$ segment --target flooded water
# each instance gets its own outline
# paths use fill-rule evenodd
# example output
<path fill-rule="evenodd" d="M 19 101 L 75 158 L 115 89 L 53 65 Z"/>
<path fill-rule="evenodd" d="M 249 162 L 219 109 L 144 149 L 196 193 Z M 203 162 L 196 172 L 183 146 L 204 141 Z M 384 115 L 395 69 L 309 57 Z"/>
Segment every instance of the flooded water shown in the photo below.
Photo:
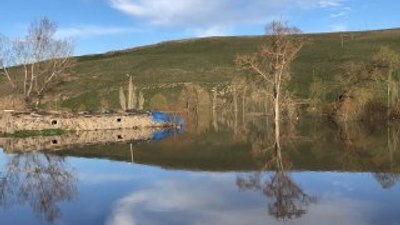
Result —
<path fill-rule="evenodd" d="M 286 124 L 282 126 L 280 145 L 277 149 L 272 124 L 264 117 L 248 116 L 243 121 L 239 119 L 201 123 L 197 121 L 188 123 L 183 132 L 167 131 L 147 131 L 139 135 L 137 131 L 105 134 L 100 133 L 74 134 L 68 137 L 35 138 L 20 140 L 3 140 L 3 148 L 0 154 L 0 224 L 81 224 L 130 225 L 145 224 L 149 225 L 210 224 L 226 225 L 317 224 L 338 224 L 345 225 L 400 224 L 400 175 L 400 125 L 368 126 L 356 124 L 337 125 L 312 119 L 299 120 L 297 124 Z M 35 151 L 39 148 L 46 150 Z"/>

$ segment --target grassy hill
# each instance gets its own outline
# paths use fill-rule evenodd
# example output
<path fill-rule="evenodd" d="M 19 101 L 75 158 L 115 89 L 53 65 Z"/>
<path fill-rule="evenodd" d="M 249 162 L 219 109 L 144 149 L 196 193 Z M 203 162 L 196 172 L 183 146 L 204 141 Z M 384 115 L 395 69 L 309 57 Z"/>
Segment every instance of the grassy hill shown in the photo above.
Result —
<path fill-rule="evenodd" d="M 58 107 L 77 109 L 82 106 L 86 109 L 98 109 L 102 101 L 107 101 L 111 108 L 118 108 L 118 90 L 120 86 L 127 87 L 127 74 L 133 75 L 135 84 L 140 89 L 144 88 L 146 102 L 157 93 L 162 93 L 172 105 L 176 100 L 182 85 L 187 82 L 196 82 L 208 89 L 217 84 L 229 82 L 233 77 L 243 75 L 235 70 L 233 61 L 236 55 L 255 51 L 259 45 L 266 41 L 265 36 L 247 36 L 245 37 L 217 37 L 165 42 L 159 44 L 102 54 L 77 57 L 77 64 L 71 77 L 62 83 L 48 94 L 52 101 L 56 101 Z M 400 29 L 378 31 L 318 34 L 304 34 L 308 42 L 292 66 L 293 76 L 291 82 L 291 88 L 300 96 L 307 96 L 310 83 L 314 75 L 329 80 L 340 71 L 342 63 L 349 60 L 358 61 L 365 60 L 380 47 L 386 45 L 400 52 Z M 8 92 L 4 78 L 0 82 L 0 96 Z M 52 103 L 48 103 L 48 107 L 54 107 Z M 344 41 L 342 48 L 342 37 Z"/>

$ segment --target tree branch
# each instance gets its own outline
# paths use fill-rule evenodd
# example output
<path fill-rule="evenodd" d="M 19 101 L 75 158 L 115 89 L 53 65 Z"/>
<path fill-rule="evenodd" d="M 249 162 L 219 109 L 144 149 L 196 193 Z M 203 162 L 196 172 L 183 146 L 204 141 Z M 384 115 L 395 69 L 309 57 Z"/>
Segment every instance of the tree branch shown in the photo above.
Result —
<path fill-rule="evenodd" d="M 6 77 L 13 89 L 16 89 L 17 87 L 11 77 L 9 73 L 7 68 L 3 68 L 2 71 L 3 69 L 3 73 Z"/>

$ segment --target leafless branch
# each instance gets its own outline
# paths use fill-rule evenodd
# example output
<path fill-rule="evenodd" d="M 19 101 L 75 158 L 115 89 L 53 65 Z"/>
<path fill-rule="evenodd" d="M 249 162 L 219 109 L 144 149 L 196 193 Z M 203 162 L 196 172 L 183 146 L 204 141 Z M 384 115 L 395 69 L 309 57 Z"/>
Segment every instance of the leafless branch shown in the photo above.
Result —
<path fill-rule="evenodd" d="M 11 87 L 24 97 L 28 104 L 34 103 L 37 109 L 41 99 L 47 90 L 66 74 L 74 64 L 74 60 L 71 59 L 73 48 L 72 42 L 67 39 L 55 39 L 54 37 L 57 27 L 55 23 L 47 18 L 43 18 L 38 21 L 34 21 L 30 26 L 28 30 L 28 34 L 25 38 L 15 39 L 7 42 L 6 46 L 0 44 L 0 48 L 5 46 L 8 51 L 0 51 L 0 72 L 4 73 L 8 80 Z"/>

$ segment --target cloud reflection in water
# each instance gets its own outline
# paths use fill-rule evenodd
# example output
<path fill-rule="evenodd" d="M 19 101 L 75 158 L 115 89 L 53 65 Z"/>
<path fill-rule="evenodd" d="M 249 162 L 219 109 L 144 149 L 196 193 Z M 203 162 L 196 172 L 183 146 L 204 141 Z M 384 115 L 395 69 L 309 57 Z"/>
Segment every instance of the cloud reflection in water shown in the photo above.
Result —
<path fill-rule="evenodd" d="M 329 196 L 330 190 L 320 190 L 319 196 L 323 196 L 317 203 L 310 206 L 307 214 L 300 218 L 292 220 L 281 221 L 268 214 L 268 203 L 271 199 L 260 198 L 259 194 L 252 192 L 239 191 L 233 183 L 235 175 L 231 177 L 225 176 L 221 179 L 214 175 L 208 176 L 201 176 L 195 175 L 156 181 L 148 185 L 146 189 L 136 191 L 116 201 L 106 223 L 108 225 L 126 225 L 147 224 L 151 225 L 168 224 L 218 224 L 223 225 L 256 224 L 305 224 L 339 224 L 343 225 L 364 224 L 370 224 L 366 216 L 372 209 L 368 202 L 337 195 Z"/>

